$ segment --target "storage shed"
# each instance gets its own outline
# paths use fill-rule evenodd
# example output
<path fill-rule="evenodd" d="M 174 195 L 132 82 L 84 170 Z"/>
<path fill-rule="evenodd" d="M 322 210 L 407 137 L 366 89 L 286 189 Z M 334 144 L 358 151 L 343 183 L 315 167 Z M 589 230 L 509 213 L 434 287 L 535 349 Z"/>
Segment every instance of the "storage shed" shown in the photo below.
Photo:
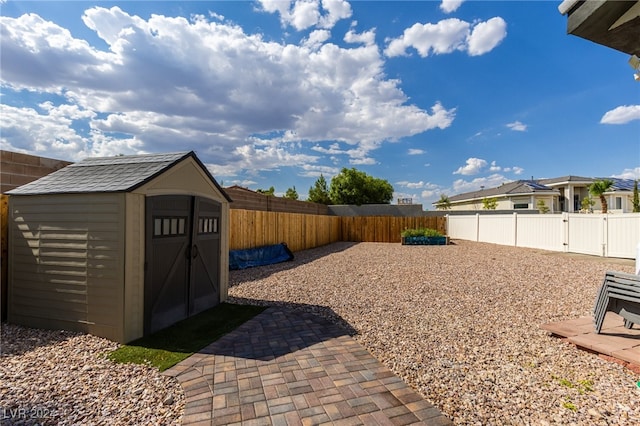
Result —
<path fill-rule="evenodd" d="M 226 299 L 228 283 L 229 198 L 193 152 L 92 158 L 70 165 L 38 180 L 9 191 L 9 287 L 8 322 L 39 328 L 56 328 L 86 332 L 120 342 L 127 342 L 151 333 L 218 304 Z"/>

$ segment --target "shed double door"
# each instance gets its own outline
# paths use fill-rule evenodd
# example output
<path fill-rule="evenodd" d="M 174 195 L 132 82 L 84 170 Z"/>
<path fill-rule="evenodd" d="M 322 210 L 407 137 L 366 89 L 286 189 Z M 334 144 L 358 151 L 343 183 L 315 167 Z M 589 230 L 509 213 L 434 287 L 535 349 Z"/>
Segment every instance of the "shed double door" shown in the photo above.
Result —
<path fill-rule="evenodd" d="M 218 304 L 220 300 L 220 222 L 221 207 L 220 203 L 201 197 L 174 195 L 147 197 L 146 204 L 145 302 L 145 320 L 144 329 L 146 335 L 166 327 Z"/>

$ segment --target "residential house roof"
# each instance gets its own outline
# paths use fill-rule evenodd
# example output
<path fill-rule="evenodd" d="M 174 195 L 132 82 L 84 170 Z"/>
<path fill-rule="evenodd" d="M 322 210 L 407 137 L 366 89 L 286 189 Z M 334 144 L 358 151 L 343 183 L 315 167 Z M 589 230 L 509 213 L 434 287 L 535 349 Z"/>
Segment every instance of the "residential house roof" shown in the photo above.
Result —
<path fill-rule="evenodd" d="M 141 186 L 187 158 L 193 158 L 223 195 L 230 201 L 228 196 L 211 175 L 197 157 L 194 151 L 170 153 L 89 158 L 67 166 L 37 180 L 7 192 L 10 195 L 22 195 L 107 192 L 129 192 Z"/>
<path fill-rule="evenodd" d="M 449 202 L 458 202 L 493 197 L 506 196 L 529 195 L 534 193 L 539 194 L 546 194 L 559 195 L 559 191 L 555 187 L 567 184 L 568 183 L 588 185 L 597 180 L 610 179 L 613 183 L 611 192 L 622 191 L 633 191 L 634 179 L 629 179 L 613 178 L 609 177 L 605 178 L 593 178 L 569 175 L 560 177 L 535 180 L 520 180 L 507 183 L 497 187 L 468 192 L 449 197 Z M 433 203 L 437 206 L 438 202 Z"/>
<path fill-rule="evenodd" d="M 612 191 L 633 191 L 634 181 L 633 179 L 627 179 L 608 177 L 599 177 L 593 178 L 574 176 L 566 176 L 564 177 L 545 179 L 540 179 L 538 182 L 544 185 L 553 185 L 571 183 L 579 183 L 587 185 L 599 180 L 609 180 L 613 182 Z"/>
<path fill-rule="evenodd" d="M 558 7 L 560 13 L 567 16 L 567 33 L 571 34 L 631 55 L 640 55 L 640 1 L 587 1 L 565 0 Z"/>
<path fill-rule="evenodd" d="M 633 191 L 635 181 L 632 179 L 609 178 L 608 178 L 599 178 L 596 180 L 608 179 L 612 181 L 613 181 L 612 190 L 615 191 Z"/>
<path fill-rule="evenodd" d="M 535 193 L 545 193 L 556 194 L 559 192 L 552 188 L 542 185 L 534 180 L 519 180 L 503 184 L 498 187 L 469 192 L 449 197 L 450 202 L 463 201 L 463 200 L 478 199 L 501 196 L 528 195 Z"/>
<path fill-rule="evenodd" d="M 584 183 L 588 184 L 593 182 L 594 178 L 585 177 L 579 176 L 567 175 L 569 176 L 565 176 L 554 178 L 545 178 L 537 180 L 537 182 L 544 185 L 566 183 Z"/>

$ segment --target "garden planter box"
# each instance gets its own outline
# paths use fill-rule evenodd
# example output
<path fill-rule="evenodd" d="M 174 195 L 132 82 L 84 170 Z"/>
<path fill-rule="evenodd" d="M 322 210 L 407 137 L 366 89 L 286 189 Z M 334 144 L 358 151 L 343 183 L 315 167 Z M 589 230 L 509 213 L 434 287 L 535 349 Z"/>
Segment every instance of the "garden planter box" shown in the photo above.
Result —
<path fill-rule="evenodd" d="M 435 237 L 413 236 L 411 237 L 402 237 L 402 245 L 445 245 L 449 244 L 449 236 Z"/>

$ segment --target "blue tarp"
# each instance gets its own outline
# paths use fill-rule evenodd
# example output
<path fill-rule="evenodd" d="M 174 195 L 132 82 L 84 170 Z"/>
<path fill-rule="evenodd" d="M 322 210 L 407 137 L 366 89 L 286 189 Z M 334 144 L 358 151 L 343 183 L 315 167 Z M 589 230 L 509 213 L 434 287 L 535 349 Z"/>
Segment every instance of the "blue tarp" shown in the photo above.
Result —
<path fill-rule="evenodd" d="M 231 250 L 229 253 L 229 269 L 232 270 L 244 269 L 252 267 L 273 264 L 293 260 L 294 256 L 285 243 L 266 246 L 250 249 L 236 250 Z"/>

